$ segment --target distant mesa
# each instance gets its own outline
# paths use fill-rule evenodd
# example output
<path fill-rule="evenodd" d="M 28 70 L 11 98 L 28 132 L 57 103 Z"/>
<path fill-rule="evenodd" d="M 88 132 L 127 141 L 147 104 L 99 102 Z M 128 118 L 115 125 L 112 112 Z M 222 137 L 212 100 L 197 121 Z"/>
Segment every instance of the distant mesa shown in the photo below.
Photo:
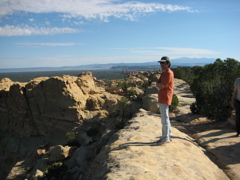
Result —
<path fill-rule="evenodd" d="M 91 70 L 110 69 L 124 69 L 124 68 L 144 70 L 153 69 L 159 68 L 159 64 L 157 62 L 159 60 L 154 61 L 141 63 L 118 63 L 98 64 L 94 64 L 84 65 L 74 66 L 54 67 L 44 67 L 24 68 L 4 68 L 0 69 L 0 72 L 15 72 L 34 71 L 52 71 L 71 70 Z M 214 58 L 193 58 L 181 57 L 183 58 L 179 58 L 173 59 L 171 60 L 172 66 L 172 67 L 185 66 L 203 66 L 207 64 L 213 63 L 216 59 Z"/>

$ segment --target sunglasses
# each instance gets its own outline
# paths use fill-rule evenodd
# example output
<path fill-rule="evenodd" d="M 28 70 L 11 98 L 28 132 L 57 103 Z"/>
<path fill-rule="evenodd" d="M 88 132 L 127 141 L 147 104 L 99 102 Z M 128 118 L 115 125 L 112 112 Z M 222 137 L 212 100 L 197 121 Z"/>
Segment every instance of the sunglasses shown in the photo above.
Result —
<path fill-rule="evenodd" d="M 160 62 L 160 64 L 165 64 L 167 62 Z"/>

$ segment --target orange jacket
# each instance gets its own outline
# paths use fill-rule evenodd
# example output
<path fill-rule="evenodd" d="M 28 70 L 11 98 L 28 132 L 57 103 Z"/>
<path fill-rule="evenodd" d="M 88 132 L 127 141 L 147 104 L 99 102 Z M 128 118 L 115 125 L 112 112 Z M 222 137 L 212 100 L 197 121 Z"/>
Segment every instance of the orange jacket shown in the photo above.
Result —
<path fill-rule="evenodd" d="M 159 83 L 160 83 L 164 85 L 165 86 L 164 88 L 159 90 L 158 93 L 158 102 L 164 104 L 171 105 L 173 93 L 174 83 L 174 74 L 171 69 L 167 69 L 169 70 L 162 72 L 162 73 L 158 81 L 156 82 Z"/>

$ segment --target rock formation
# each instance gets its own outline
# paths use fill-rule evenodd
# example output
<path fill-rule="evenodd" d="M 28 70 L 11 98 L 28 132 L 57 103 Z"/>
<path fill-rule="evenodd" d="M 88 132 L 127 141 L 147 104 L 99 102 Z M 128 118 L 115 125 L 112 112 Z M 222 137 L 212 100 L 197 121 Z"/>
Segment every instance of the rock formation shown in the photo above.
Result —
<path fill-rule="evenodd" d="M 69 132 L 73 133 L 75 144 L 81 146 L 92 143 L 98 139 L 104 134 L 107 136 L 123 119 L 117 121 L 117 117 L 123 112 L 120 108 L 122 96 L 115 94 L 110 94 L 100 87 L 95 86 L 94 78 L 90 72 L 76 77 L 65 75 L 61 77 L 43 77 L 34 79 L 28 83 L 13 82 L 9 79 L 2 79 L 0 85 L 1 89 L 0 94 L 0 109 L 1 137 L 0 142 L 1 150 L 0 169 L 5 171 L 0 171 L 0 176 L 4 177 L 15 163 L 19 163 L 20 158 L 29 158 L 29 161 L 33 161 L 33 154 L 39 150 L 39 146 L 43 146 L 42 150 L 50 152 L 46 154 L 52 155 L 49 146 L 60 144 L 67 145 L 70 140 L 66 134 Z M 124 116 L 128 117 L 134 114 L 140 107 L 140 103 L 128 103 L 126 109 Z M 116 114 L 112 117 L 113 111 Z M 51 163 L 52 156 L 49 157 Z"/>
<path fill-rule="evenodd" d="M 9 134 L 24 136 L 52 136 L 55 134 L 62 134 L 83 123 L 83 120 L 91 118 L 100 114 L 103 115 L 104 110 L 96 107 L 103 106 L 108 100 L 106 94 L 100 93 L 100 89 L 96 88 L 92 77 L 84 76 L 80 78 L 68 76 L 62 76 L 64 77 L 38 78 L 33 80 L 26 84 L 15 83 L 10 87 L 9 91 L 1 90 L 1 114 L 3 118 L 1 118 L 2 129 Z M 97 112 L 89 113 L 89 110 L 95 110 L 97 108 Z M 115 97 L 117 102 L 120 98 Z"/>
<path fill-rule="evenodd" d="M 153 82 L 147 89 L 145 95 L 144 94 L 142 101 L 143 99 L 143 107 L 145 110 L 157 113 L 159 112 L 158 97 L 158 88 L 156 86 L 156 82 Z"/>
<path fill-rule="evenodd" d="M 105 84 L 93 77 L 91 72 L 82 73 L 77 77 L 65 75 L 61 77 L 43 77 L 34 79 L 27 83 L 14 82 L 6 78 L 0 81 L 0 161 L 0 177 L 11 179 L 39 179 L 44 178 L 89 180 L 102 179 L 180 179 L 240 179 L 240 165 L 238 152 L 240 140 L 232 137 L 234 130 L 213 130 L 206 128 L 206 132 L 196 133 L 191 137 L 175 128 L 172 128 L 173 141 L 163 146 L 156 146 L 155 142 L 161 135 L 161 120 L 158 113 L 157 90 L 154 83 L 159 77 L 159 73 L 132 73 L 130 80 L 132 87 L 128 91 L 137 90 L 138 94 L 137 102 L 124 98 L 125 94 L 121 91 L 115 91 L 114 94 L 105 91 L 103 87 L 96 86 L 96 84 Z M 189 124 L 200 122 L 200 118 L 192 118 L 189 106 L 195 100 L 190 91 L 188 86 L 184 81 L 175 79 L 175 93 L 179 99 L 179 106 L 173 119 Z M 215 157 L 214 162 L 210 159 L 211 155 Z M 145 89 L 146 82 L 151 86 Z M 139 90 L 139 85 L 145 86 Z M 140 109 L 142 106 L 141 97 L 144 109 Z M 117 87 L 119 83 L 113 82 Z M 172 120 L 173 126 L 177 126 Z M 135 84 L 134 79 L 138 80 Z"/>

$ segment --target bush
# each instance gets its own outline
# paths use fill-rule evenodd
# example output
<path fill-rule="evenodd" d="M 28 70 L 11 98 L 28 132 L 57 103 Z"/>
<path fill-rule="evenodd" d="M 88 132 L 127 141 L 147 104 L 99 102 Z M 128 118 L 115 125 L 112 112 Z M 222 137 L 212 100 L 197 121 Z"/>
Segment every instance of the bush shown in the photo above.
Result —
<path fill-rule="evenodd" d="M 128 91 L 128 94 L 131 98 L 131 96 L 135 96 L 137 94 L 136 90 L 132 89 Z"/>
<path fill-rule="evenodd" d="M 75 140 L 76 136 L 76 133 L 74 132 L 67 132 L 66 134 L 68 141 L 72 141 Z"/>
<path fill-rule="evenodd" d="M 130 87 L 129 83 L 126 81 L 124 81 L 121 86 L 122 89 L 124 93 L 128 93 L 127 92 L 128 87 Z"/>
<path fill-rule="evenodd" d="M 68 141 L 67 145 L 70 146 L 80 146 L 81 145 L 76 139 L 76 133 L 74 132 L 67 132 L 66 134 Z"/>
<path fill-rule="evenodd" d="M 47 167 L 47 169 L 45 171 L 44 178 L 47 179 L 62 179 L 62 177 L 65 173 L 67 169 L 67 166 L 65 165 L 61 162 L 55 162 L 53 163 Z"/>
<path fill-rule="evenodd" d="M 233 84 L 236 78 L 240 77 L 240 62 L 230 58 L 223 61 L 220 59 L 218 59 L 212 64 L 205 65 L 204 67 L 196 66 L 189 69 L 186 68 L 179 71 L 178 75 L 181 75 L 185 81 L 189 83 L 192 92 L 197 101 L 190 106 L 192 113 L 199 113 L 211 119 L 218 120 L 226 120 L 230 115 L 232 110 L 230 104 L 233 88 Z"/>
<path fill-rule="evenodd" d="M 126 116 L 125 115 L 125 109 L 127 108 L 129 101 L 126 97 L 122 97 L 121 100 L 120 102 L 119 100 L 119 109 L 123 110 L 122 111 L 122 117 Z"/>
<path fill-rule="evenodd" d="M 120 116 L 116 118 L 115 124 L 115 128 L 118 129 L 122 129 L 125 125 L 123 117 L 120 117 Z"/>
<path fill-rule="evenodd" d="M 199 113 L 196 103 L 197 102 L 193 103 L 190 105 L 190 109 L 193 114 L 199 114 L 200 112 Z"/>
<path fill-rule="evenodd" d="M 177 109 L 177 107 L 179 103 L 179 102 L 178 98 L 176 94 L 173 94 L 172 102 L 169 108 L 169 111 L 172 112 Z"/>

